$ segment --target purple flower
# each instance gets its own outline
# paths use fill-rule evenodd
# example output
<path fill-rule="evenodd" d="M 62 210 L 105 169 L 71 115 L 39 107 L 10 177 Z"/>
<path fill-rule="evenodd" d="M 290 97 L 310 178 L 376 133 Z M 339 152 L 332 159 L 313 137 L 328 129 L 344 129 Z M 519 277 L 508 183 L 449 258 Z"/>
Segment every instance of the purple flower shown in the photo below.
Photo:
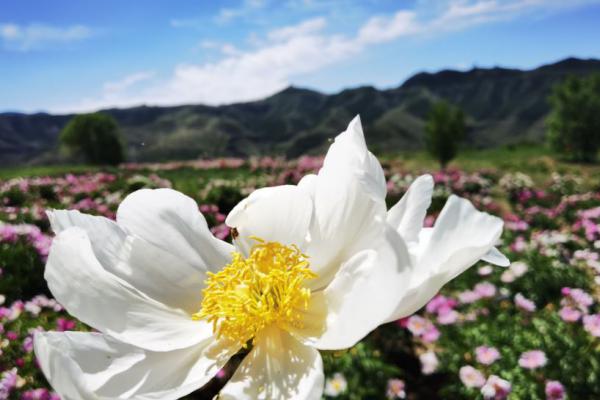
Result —
<path fill-rule="evenodd" d="M 520 367 L 527 369 L 534 369 L 545 366 L 547 363 L 547 358 L 544 352 L 540 350 L 532 350 L 521 354 L 518 362 Z"/>
<path fill-rule="evenodd" d="M 29 336 L 24 339 L 22 347 L 25 352 L 30 353 L 33 351 L 34 344 L 33 343 L 33 338 L 30 336 Z"/>
<path fill-rule="evenodd" d="M 0 400 L 7 400 L 9 397 L 12 391 L 17 385 L 18 377 L 16 368 L 11 369 L 13 370 L 8 370 L 3 372 L 0 378 Z"/>
<path fill-rule="evenodd" d="M 480 346 L 475 349 L 476 357 L 477 361 L 482 364 L 486 365 L 490 365 L 502 357 L 499 352 L 496 348 L 492 347 L 484 346 Z"/>
<path fill-rule="evenodd" d="M 485 384 L 486 380 L 484 376 L 480 371 L 469 365 L 461 367 L 459 371 L 459 375 L 460 379 L 465 386 L 469 388 L 480 388 Z"/>
<path fill-rule="evenodd" d="M 534 302 L 531 300 L 524 297 L 521 293 L 517 293 L 515 297 L 515 305 L 519 308 L 525 311 L 529 312 L 533 312 L 536 310 L 536 306 Z"/>
<path fill-rule="evenodd" d="M 547 381 L 545 387 L 546 400 L 565 400 L 565 390 L 563 385 L 558 381 Z"/>
<path fill-rule="evenodd" d="M 38 388 L 40 389 L 36 389 L 25 391 L 21 397 L 21 400 L 49 400 L 53 399 L 52 394 L 51 392 L 44 388 Z"/>

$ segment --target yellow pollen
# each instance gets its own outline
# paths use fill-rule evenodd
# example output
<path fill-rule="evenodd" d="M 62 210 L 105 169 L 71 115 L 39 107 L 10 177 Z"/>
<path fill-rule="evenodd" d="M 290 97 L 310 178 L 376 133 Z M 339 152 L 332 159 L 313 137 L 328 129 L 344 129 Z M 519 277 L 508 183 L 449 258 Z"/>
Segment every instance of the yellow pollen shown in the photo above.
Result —
<path fill-rule="evenodd" d="M 233 261 L 217 273 L 208 273 L 200 311 L 192 316 L 196 320 L 203 319 L 213 324 L 213 331 L 219 336 L 224 336 L 244 346 L 264 328 L 273 324 L 285 330 L 303 327 L 303 313 L 308 307 L 311 291 L 305 285 L 306 279 L 314 279 L 317 275 L 309 269 L 307 258 L 296 246 L 285 246 L 277 242 L 268 242 L 252 236 L 258 243 L 252 247 L 248 258 L 237 252 L 233 253 Z"/>

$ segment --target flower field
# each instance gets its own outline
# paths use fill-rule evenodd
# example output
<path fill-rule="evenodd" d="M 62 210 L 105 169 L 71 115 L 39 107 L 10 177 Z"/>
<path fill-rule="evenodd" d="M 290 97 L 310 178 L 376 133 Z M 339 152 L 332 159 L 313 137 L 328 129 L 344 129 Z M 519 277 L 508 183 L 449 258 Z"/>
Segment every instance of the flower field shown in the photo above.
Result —
<path fill-rule="evenodd" d="M 499 248 L 513 262 L 507 269 L 480 262 L 449 284 L 421 310 L 407 318 L 380 327 L 359 344 L 347 351 L 323 353 L 326 374 L 325 397 L 342 399 L 389 398 L 429 399 L 433 398 L 600 399 L 600 176 L 587 180 L 570 172 L 506 172 L 492 168 L 432 172 L 435 183 L 434 197 L 425 224 L 430 227 L 451 193 L 470 199 L 478 209 L 502 217 L 506 223 Z M 118 205 L 129 193 L 142 188 L 174 187 L 195 199 L 215 236 L 228 240 L 230 233 L 224 223 L 226 215 L 241 200 L 257 188 L 298 182 L 303 175 L 318 171 L 323 158 L 305 157 L 292 161 L 269 158 L 249 160 L 225 159 L 157 164 L 127 164 L 115 170 L 7 179 L 0 181 L 0 399 L 56 399 L 38 367 L 33 352 L 33 333 L 42 330 L 90 330 L 71 317 L 52 299 L 43 276 L 44 263 L 53 239 L 45 209 L 73 209 L 114 219 Z M 388 206 L 396 203 L 420 172 L 394 159 L 384 162 L 388 191 Z M 239 358 L 234 358 L 204 389 L 187 397 L 191 399 L 211 399 L 229 378 Z"/>

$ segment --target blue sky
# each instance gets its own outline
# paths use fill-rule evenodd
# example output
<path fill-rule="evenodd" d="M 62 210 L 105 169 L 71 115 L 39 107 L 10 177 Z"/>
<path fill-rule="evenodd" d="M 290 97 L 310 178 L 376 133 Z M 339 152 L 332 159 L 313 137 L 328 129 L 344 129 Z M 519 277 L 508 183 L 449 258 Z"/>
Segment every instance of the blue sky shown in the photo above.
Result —
<path fill-rule="evenodd" d="M 291 85 L 311 88 L 330 93 L 349 87 L 368 85 L 384 88 L 397 86 L 414 73 L 423 70 L 433 71 L 445 68 L 468 69 L 474 66 L 500 66 L 529 68 L 570 56 L 600 59 L 600 2 L 581 0 L 361 0 L 242 0 L 218 2 L 181 0 L 129 1 L 7 0 L 0 14 L 0 111 L 44 111 L 64 113 L 143 104 L 168 105 L 193 103 L 222 104 L 263 98 Z"/>

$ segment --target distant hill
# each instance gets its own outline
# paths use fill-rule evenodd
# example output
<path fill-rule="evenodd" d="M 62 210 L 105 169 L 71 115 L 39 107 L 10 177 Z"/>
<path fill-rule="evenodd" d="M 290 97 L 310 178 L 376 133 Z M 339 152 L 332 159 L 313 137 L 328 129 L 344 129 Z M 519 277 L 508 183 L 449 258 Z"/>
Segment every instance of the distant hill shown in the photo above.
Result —
<path fill-rule="evenodd" d="M 348 89 L 336 94 L 327 95 L 311 90 L 291 87 L 263 100 L 215 107 L 196 105 L 169 107 L 142 107 L 103 110 L 117 119 L 127 140 L 130 160 L 135 161 L 154 161 L 222 156 L 245 156 L 271 154 L 290 156 L 322 152 L 328 144 L 328 140 L 343 130 L 354 115 L 361 114 L 370 147 L 376 152 L 387 153 L 422 148 L 424 120 L 432 103 L 440 99 L 446 99 L 462 108 L 468 117 L 467 145 L 474 147 L 489 147 L 522 142 L 540 142 L 544 135 L 544 122 L 549 110 L 547 99 L 552 87 L 570 74 L 582 75 L 600 71 L 600 60 L 568 59 L 528 71 L 500 68 L 475 68 L 466 72 L 446 70 L 434 73 L 418 73 L 396 88 L 387 90 L 365 87 Z M 59 132 L 73 115 L 0 113 L 0 165 L 56 161 L 56 143 Z"/>

